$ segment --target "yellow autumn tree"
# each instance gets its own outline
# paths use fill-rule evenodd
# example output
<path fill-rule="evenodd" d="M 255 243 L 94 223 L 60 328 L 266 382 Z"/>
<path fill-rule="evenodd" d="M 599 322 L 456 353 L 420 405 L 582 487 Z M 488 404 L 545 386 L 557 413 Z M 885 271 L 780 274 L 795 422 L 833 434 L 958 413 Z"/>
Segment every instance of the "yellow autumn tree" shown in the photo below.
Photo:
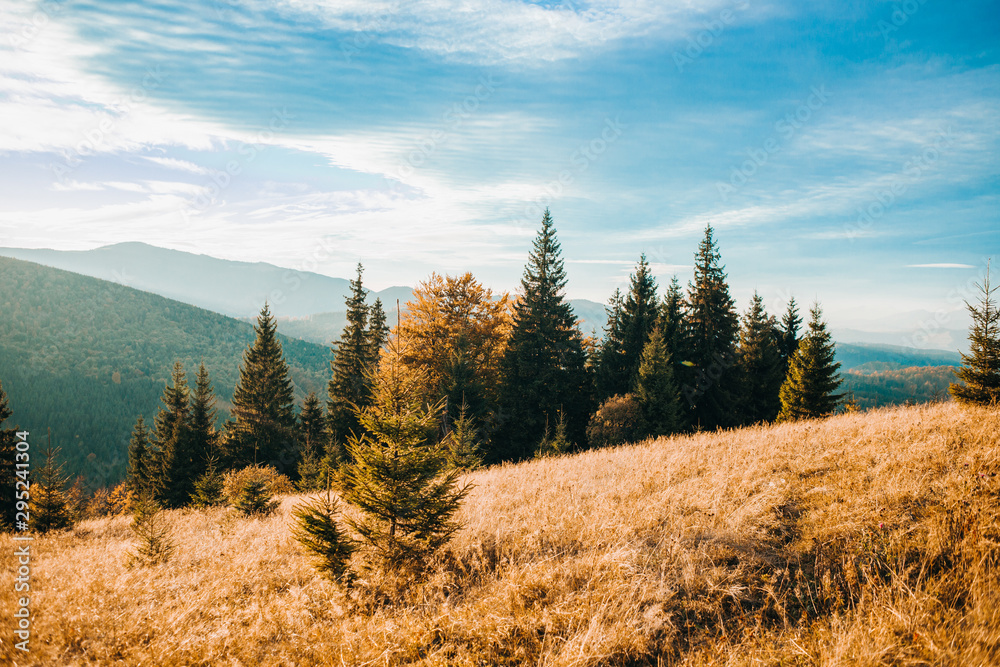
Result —
<path fill-rule="evenodd" d="M 407 342 L 401 360 L 404 367 L 419 371 L 423 378 L 423 390 L 426 400 L 431 403 L 444 399 L 447 405 L 446 427 L 463 413 L 485 432 L 490 429 L 496 410 L 500 380 L 500 362 L 512 328 L 511 301 L 507 293 L 496 295 L 467 272 L 458 276 L 444 276 L 434 273 L 416 286 L 413 296 L 392 335 L 398 339 L 401 335 Z"/>

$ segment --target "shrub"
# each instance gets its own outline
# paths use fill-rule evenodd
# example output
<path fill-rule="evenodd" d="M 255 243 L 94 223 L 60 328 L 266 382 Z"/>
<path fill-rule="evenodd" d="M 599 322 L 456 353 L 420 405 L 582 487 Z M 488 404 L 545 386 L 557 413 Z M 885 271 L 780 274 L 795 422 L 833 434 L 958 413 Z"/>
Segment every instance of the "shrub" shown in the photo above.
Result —
<path fill-rule="evenodd" d="M 240 496 L 250 480 L 260 481 L 270 496 L 296 493 L 294 486 L 288 477 L 280 473 L 272 466 L 253 465 L 237 470 L 232 470 L 226 473 L 223 478 L 223 494 L 228 504 L 235 506 Z"/>
<path fill-rule="evenodd" d="M 170 528 L 159 504 L 149 495 L 145 495 L 134 504 L 133 519 L 131 529 L 138 541 L 135 551 L 130 553 L 128 563 L 129 567 L 153 565 L 168 561 L 176 549 L 170 532 Z"/>
<path fill-rule="evenodd" d="M 601 447 L 614 446 L 637 440 L 640 436 L 642 421 L 642 407 L 632 394 L 614 395 L 606 400 L 591 418 L 587 428 L 587 438 L 591 447 Z"/>
<path fill-rule="evenodd" d="M 313 556 L 316 569 L 329 579 L 336 581 L 344 580 L 348 572 L 347 563 L 356 546 L 338 525 L 336 519 L 338 510 L 335 498 L 328 492 L 323 496 L 318 496 L 295 507 L 291 513 L 296 520 L 293 530 L 294 536 L 305 549 Z"/>

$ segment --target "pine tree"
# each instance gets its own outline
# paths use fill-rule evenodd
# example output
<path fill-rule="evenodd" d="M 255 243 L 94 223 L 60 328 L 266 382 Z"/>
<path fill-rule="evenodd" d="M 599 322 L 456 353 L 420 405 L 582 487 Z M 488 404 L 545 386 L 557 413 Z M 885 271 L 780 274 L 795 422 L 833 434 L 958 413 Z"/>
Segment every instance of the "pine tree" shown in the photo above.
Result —
<path fill-rule="evenodd" d="M 696 253 L 694 283 L 689 284 L 684 342 L 686 361 L 681 380 L 681 392 L 688 405 L 689 421 L 696 428 L 711 429 L 733 425 L 736 421 L 735 370 L 737 337 L 739 326 L 734 302 L 730 295 L 716 242 L 713 237 L 714 229 L 709 225 Z"/>
<path fill-rule="evenodd" d="M 195 391 L 191 402 L 190 419 L 189 425 L 193 460 L 193 465 L 197 468 L 204 468 L 210 460 L 217 459 L 221 454 L 221 449 L 219 445 L 219 435 L 216 430 L 217 411 L 215 407 L 216 399 L 208 371 L 202 362 L 196 376 Z"/>
<path fill-rule="evenodd" d="M 675 364 L 684 360 L 680 358 L 683 354 L 682 339 L 685 329 L 685 304 L 684 297 L 680 283 L 676 275 L 671 278 L 670 285 L 662 303 L 658 317 L 658 325 L 662 333 L 667 352 Z"/>
<path fill-rule="evenodd" d="M 834 393 L 842 381 L 837 373 L 841 365 L 835 362 L 835 345 L 821 318 L 822 313 L 818 303 L 810 310 L 811 318 L 808 331 L 801 341 L 791 361 L 788 374 L 780 389 L 781 409 L 777 421 L 790 421 L 798 419 L 824 417 L 833 413 L 843 398 L 842 394 Z"/>
<path fill-rule="evenodd" d="M 261 475 L 249 475 L 244 480 L 237 493 L 233 506 L 240 514 L 247 517 L 264 516 L 270 515 L 277 509 L 279 502 L 274 499 L 266 479 Z"/>
<path fill-rule="evenodd" d="M 323 409 L 317 396 L 312 391 L 306 398 L 299 416 L 299 430 L 302 454 L 297 471 L 299 479 L 297 485 L 301 491 L 314 491 L 320 488 L 321 467 L 320 461 L 326 449 L 328 432 L 326 426 L 326 419 L 323 413 Z"/>
<path fill-rule="evenodd" d="M 15 463 L 17 436 L 17 428 L 6 428 L 2 425 L 14 414 L 9 406 L 8 399 L 0 382 L 0 498 L 0 531 L 15 525 L 16 515 L 16 467 Z"/>
<path fill-rule="evenodd" d="M 624 351 L 627 374 L 625 381 L 624 391 L 630 391 L 634 389 L 643 352 L 658 318 L 657 286 L 644 253 L 642 254 L 634 272 L 630 277 L 630 289 L 625 299 L 622 314 L 622 323 L 625 339 Z"/>
<path fill-rule="evenodd" d="M 546 424 L 557 421 L 560 410 L 564 413 L 567 437 L 572 443 L 584 442 L 587 418 L 591 410 L 591 379 L 587 369 L 582 335 L 570 304 L 564 298 L 566 276 L 554 225 L 547 209 L 521 281 L 522 294 L 515 303 L 513 330 L 502 360 L 503 380 L 501 391 L 501 404 L 505 421 L 497 452 L 502 458 L 517 459 L 531 456 Z"/>
<path fill-rule="evenodd" d="M 73 525 L 66 489 L 70 476 L 64 472 L 64 464 L 59 460 L 60 448 L 49 446 L 42 451 L 44 462 L 42 466 L 32 472 L 32 481 L 29 507 L 30 519 L 33 530 L 44 533 L 54 530 L 62 530 Z"/>
<path fill-rule="evenodd" d="M 327 488 L 326 496 L 318 496 L 295 507 L 292 511 L 292 516 L 297 521 L 293 529 L 293 534 L 297 540 L 313 557 L 316 569 L 325 576 L 334 581 L 349 581 L 348 562 L 357 545 L 347 536 L 337 523 L 339 511 L 336 501 Z"/>
<path fill-rule="evenodd" d="M 130 553 L 127 563 L 128 567 L 149 566 L 167 562 L 176 550 L 176 545 L 172 537 L 170 527 L 161 507 L 151 494 L 146 493 L 141 496 L 133 508 L 133 521 L 130 528 L 138 542 L 134 551 Z"/>
<path fill-rule="evenodd" d="M 444 445 L 447 449 L 447 457 L 450 466 L 461 470 L 473 470 L 479 468 L 482 464 L 482 448 L 479 433 L 474 418 L 469 415 L 466 407 L 463 403 L 459 409 L 458 417 L 451 424 L 451 428 L 444 441 Z"/>
<path fill-rule="evenodd" d="M 385 344 L 387 334 L 381 302 L 377 300 L 375 306 L 369 306 L 366 302 L 366 292 L 362 283 L 363 266 L 359 263 L 357 267 L 357 277 L 350 282 L 351 292 L 346 300 L 347 312 L 347 323 L 340 337 L 334 344 L 334 358 L 331 364 L 332 376 L 328 386 L 327 420 L 332 442 L 340 444 L 353 435 L 359 435 L 359 423 L 356 416 L 356 408 L 362 409 L 371 403 L 371 391 L 368 375 L 378 361 L 380 348 Z"/>
<path fill-rule="evenodd" d="M 740 386 L 740 415 L 744 424 L 773 421 L 777 416 L 781 407 L 779 392 L 785 377 L 785 369 L 781 351 L 782 342 L 773 317 L 768 316 L 764 308 L 763 299 L 755 292 L 749 309 L 744 315 L 740 332 L 739 362 Z"/>
<path fill-rule="evenodd" d="M 566 453 L 572 448 L 572 444 L 568 439 L 566 433 L 566 424 L 563 412 L 561 409 L 558 414 L 558 420 L 554 432 L 550 431 L 549 423 L 546 423 L 543 437 L 537 446 L 534 454 L 535 458 L 543 458 L 551 456 L 557 456 Z"/>
<path fill-rule="evenodd" d="M 597 358 L 595 382 L 597 398 L 602 401 L 611 396 L 626 393 L 628 384 L 627 382 L 628 370 L 626 352 L 626 335 L 623 317 L 624 301 L 620 289 L 616 289 L 605 308 L 607 315 L 607 322 L 604 328 L 604 337 L 597 354 Z"/>
<path fill-rule="evenodd" d="M 232 398 L 231 420 L 226 423 L 228 467 L 239 468 L 251 464 L 272 464 L 281 472 L 296 463 L 297 446 L 292 383 L 276 329 L 276 322 L 265 303 L 255 326 L 256 338 L 244 353 L 240 371 L 240 377 Z"/>
<path fill-rule="evenodd" d="M 420 567 L 428 556 L 445 544 L 459 527 L 452 519 L 469 487 L 458 487 L 459 470 L 449 466 L 445 446 L 430 443 L 442 409 L 441 405 L 426 406 L 416 391 L 425 381 L 418 372 L 401 373 L 402 342 L 394 337 L 377 373 L 372 375 L 374 394 L 372 405 L 357 411 L 364 434 L 349 441 L 349 462 L 342 467 L 340 490 L 343 500 L 361 511 L 361 517 L 345 519 L 370 553 L 372 564 L 379 568 Z"/>
<path fill-rule="evenodd" d="M 168 507 L 175 508 L 185 505 L 189 500 L 195 479 L 200 473 L 193 449 L 190 424 L 191 415 L 189 390 L 182 364 L 178 361 L 174 364 L 170 384 L 166 385 L 161 400 L 163 404 L 155 419 L 155 443 L 158 449 L 157 462 L 154 486 L 157 492 L 157 500 Z"/>
<path fill-rule="evenodd" d="M 779 332 L 780 346 L 780 351 L 783 363 L 783 373 L 787 374 L 789 365 L 792 357 L 795 353 L 799 344 L 799 333 L 802 322 L 795 299 L 791 298 L 788 303 L 786 311 L 782 318 Z"/>
<path fill-rule="evenodd" d="M 642 413 L 641 432 L 646 436 L 654 437 L 668 435 L 681 429 L 681 408 L 679 391 L 674 377 L 672 360 L 670 356 L 664 334 L 657 325 L 643 351 L 636 384 L 635 396 L 641 408 Z"/>
<path fill-rule="evenodd" d="M 224 500 L 223 485 L 223 477 L 217 469 L 217 462 L 214 458 L 205 463 L 204 472 L 194 481 L 191 497 L 191 504 L 196 508 L 203 509 L 217 506 L 223 504 Z"/>
<path fill-rule="evenodd" d="M 949 391 L 958 402 L 969 405 L 995 405 L 1000 402 L 1000 311 L 992 298 L 993 293 L 999 288 L 990 286 L 989 265 L 984 282 L 980 285 L 981 295 L 979 307 L 965 302 L 972 318 L 969 336 L 970 346 L 970 355 L 962 354 L 963 365 L 955 373 L 963 384 L 951 384 Z"/>
<path fill-rule="evenodd" d="M 139 498 L 145 493 L 154 491 L 154 486 L 159 477 L 156 465 L 155 450 L 153 450 L 149 431 L 141 414 L 137 420 L 132 433 L 128 451 L 128 466 L 126 480 L 126 485 L 131 495 L 135 498 Z"/>

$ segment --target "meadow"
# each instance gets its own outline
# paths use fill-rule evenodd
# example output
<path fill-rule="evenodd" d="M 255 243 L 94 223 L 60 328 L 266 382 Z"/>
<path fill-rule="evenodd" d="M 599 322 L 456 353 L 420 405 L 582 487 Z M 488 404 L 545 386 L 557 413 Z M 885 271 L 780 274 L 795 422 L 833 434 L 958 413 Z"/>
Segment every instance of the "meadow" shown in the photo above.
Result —
<path fill-rule="evenodd" d="M 263 519 L 237 518 L 229 509 L 168 511 L 177 550 L 169 563 L 150 567 L 126 567 L 134 543 L 126 516 L 81 521 L 71 531 L 36 538 L 31 576 L 33 620 L 29 654 L 13 650 L 9 628 L 1 634 L 4 661 L 23 665 L 1000 665 L 1000 412 L 939 403 L 839 415 L 833 418 L 673 437 L 480 470 L 466 477 L 474 485 L 458 517 L 463 527 L 423 577 L 362 571 L 350 590 L 320 578 L 291 534 L 291 511 L 303 496 L 282 496 L 279 511 Z M 16 600 L 12 584 L 0 587 L 0 607 L 8 625 Z M 0 553 L 0 572 L 16 572 L 13 546 Z"/>

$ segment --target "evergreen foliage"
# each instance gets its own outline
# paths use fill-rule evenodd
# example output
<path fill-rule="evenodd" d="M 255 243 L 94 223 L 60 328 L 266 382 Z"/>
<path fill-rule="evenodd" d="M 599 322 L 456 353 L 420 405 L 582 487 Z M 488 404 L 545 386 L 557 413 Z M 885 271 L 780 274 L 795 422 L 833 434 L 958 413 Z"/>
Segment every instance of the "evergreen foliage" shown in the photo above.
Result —
<path fill-rule="evenodd" d="M 458 417 L 452 421 L 450 429 L 444 441 L 447 452 L 448 463 L 451 467 L 462 470 L 473 470 L 482 466 L 482 449 L 480 437 L 474 418 L 468 415 L 464 404 L 460 407 Z"/>
<path fill-rule="evenodd" d="M 785 366 L 781 351 L 783 341 L 773 317 L 767 315 L 762 298 L 755 292 L 748 310 L 744 315 L 740 332 L 739 361 L 740 414 L 742 423 L 747 424 L 773 421 L 777 416 L 781 407 L 779 392 L 785 377 Z"/>
<path fill-rule="evenodd" d="M 196 376 L 195 391 L 191 401 L 190 418 L 190 430 L 192 461 L 195 468 L 203 468 L 210 461 L 218 459 L 222 455 L 216 424 L 217 418 L 216 399 L 209 374 L 204 363 L 200 363 Z"/>
<path fill-rule="evenodd" d="M 296 506 L 292 511 L 292 515 L 296 522 L 293 528 L 293 534 L 297 540 L 313 557 L 316 569 L 332 581 L 349 581 L 348 561 L 357 546 L 340 527 L 337 522 L 338 508 L 336 500 L 327 489 L 327 494 L 318 496 Z"/>
<path fill-rule="evenodd" d="M 974 405 L 995 405 L 1000 403 L 1000 311 L 992 297 L 998 288 L 990 286 L 989 266 L 984 281 L 980 286 L 981 296 L 979 307 L 965 302 L 972 318 L 969 336 L 970 346 L 970 355 L 962 354 L 963 365 L 954 373 L 964 384 L 950 384 L 950 393 L 960 403 Z"/>
<path fill-rule="evenodd" d="M 685 302 L 683 293 L 678 277 L 674 275 L 660 308 L 658 319 L 658 325 L 662 333 L 668 354 L 675 365 L 683 360 L 683 335 L 685 331 Z"/>
<path fill-rule="evenodd" d="M 33 530 L 41 533 L 68 528 L 73 524 L 67 491 L 69 477 L 64 470 L 64 465 L 59 459 L 60 448 L 48 446 L 42 452 L 44 462 L 42 466 L 32 471 L 32 479 L 29 504 L 30 524 Z"/>
<path fill-rule="evenodd" d="M 154 485 L 158 501 L 167 507 L 176 508 L 183 506 L 189 501 L 195 479 L 200 472 L 200 468 L 195 459 L 192 439 L 190 397 L 183 365 L 178 361 L 174 366 L 171 381 L 164 388 L 162 399 L 163 406 L 155 417 L 155 443 L 158 450 L 156 456 L 157 461 Z"/>
<path fill-rule="evenodd" d="M 822 313 L 818 303 L 810 311 L 809 329 L 792 358 L 787 376 L 780 389 L 781 408 L 777 421 L 789 421 L 806 418 L 824 417 L 832 414 L 843 399 L 843 395 L 835 393 L 842 381 L 837 373 L 841 365 L 835 362 L 835 346 L 821 318 Z"/>
<path fill-rule="evenodd" d="M 244 482 L 236 496 L 233 506 L 240 514 L 247 517 L 260 516 L 266 516 L 272 513 L 277 509 L 279 502 L 273 498 L 266 479 L 261 476 L 249 476 Z"/>
<path fill-rule="evenodd" d="M 558 419 L 554 433 L 551 431 L 548 422 L 546 425 L 543 437 L 536 448 L 535 453 L 535 458 L 542 458 L 550 456 L 557 456 L 569 452 L 573 445 L 567 438 L 565 418 L 561 409 L 558 414 Z"/>
<path fill-rule="evenodd" d="M 231 420 L 225 423 L 227 466 L 237 468 L 252 464 L 270 463 L 280 470 L 293 469 L 297 461 L 296 422 L 293 410 L 293 389 L 288 367 L 283 355 L 281 344 L 276 335 L 276 323 L 265 303 L 255 326 L 256 339 L 245 351 L 240 371 L 240 379 L 233 393 Z"/>
<path fill-rule="evenodd" d="M 798 348 L 799 342 L 799 333 L 802 322 L 798 309 L 797 304 L 793 296 L 788 302 L 786 311 L 782 318 L 779 333 L 780 348 L 783 364 L 783 373 L 787 374 L 788 368 L 792 357 Z"/>
<path fill-rule="evenodd" d="M 658 318 L 657 287 L 644 254 L 640 258 L 634 273 L 630 275 L 630 288 L 623 300 L 617 289 L 608 309 L 609 319 L 607 329 L 608 334 L 601 353 L 597 379 L 598 396 L 603 399 L 616 394 L 624 394 L 634 389 L 643 349 Z"/>
<path fill-rule="evenodd" d="M 144 494 L 155 492 L 155 486 L 159 479 L 156 456 L 150 438 L 150 433 L 141 414 L 137 419 L 129 446 L 128 455 L 129 459 L 126 480 L 126 486 L 133 497 L 138 498 Z"/>
<path fill-rule="evenodd" d="M 381 341 L 384 334 L 385 320 L 383 312 L 374 332 L 369 326 L 372 308 L 366 303 L 366 292 L 362 283 L 363 266 L 359 263 L 357 267 L 357 277 L 351 281 L 351 294 L 346 298 L 347 314 L 347 323 L 340 337 L 334 344 L 334 358 L 331 363 L 332 375 L 328 385 L 328 421 L 331 439 L 336 442 L 343 442 L 353 435 L 360 435 L 356 412 L 370 404 L 371 392 L 368 375 L 377 362 L 380 345 L 376 346 L 374 341 Z M 379 301 L 378 313 L 382 311 Z"/>
<path fill-rule="evenodd" d="M 424 405 L 418 391 L 427 382 L 419 371 L 403 372 L 401 341 L 396 336 L 391 342 L 377 373 L 372 375 L 374 393 L 372 405 L 357 411 L 364 435 L 352 438 L 348 445 L 349 461 L 341 467 L 340 489 L 343 500 L 361 511 L 360 517 L 346 519 L 370 554 L 372 564 L 378 568 L 420 567 L 430 555 L 446 543 L 459 527 L 452 519 L 469 487 L 458 487 L 459 471 L 449 465 L 446 447 L 431 442 L 443 405 Z"/>
<path fill-rule="evenodd" d="M 14 416 L 3 388 L 0 382 L 0 495 L 0 532 L 13 526 L 16 518 L 15 494 L 16 490 L 16 469 L 15 460 L 17 439 L 16 434 L 17 429 L 4 427 L 4 422 Z"/>
<path fill-rule="evenodd" d="M 320 461 L 326 449 L 328 441 L 328 432 L 323 408 L 316 394 L 312 392 L 307 397 L 298 418 L 298 425 L 301 449 L 301 457 L 296 471 L 298 476 L 297 487 L 303 491 L 313 491 L 322 488 L 320 481 L 321 473 Z"/>
<path fill-rule="evenodd" d="M 679 391 L 674 377 L 672 361 L 664 334 L 657 325 L 643 350 L 634 394 L 642 413 L 640 431 L 643 436 L 652 437 L 668 435 L 680 430 L 682 423 L 682 416 Z"/>
<path fill-rule="evenodd" d="M 169 525 L 162 509 L 153 496 L 147 493 L 142 495 L 133 507 L 133 520 L 131 526 L 132 532 L 137 541 L 135 548 L 129 555 L 127 563 L 128 567 L 149 566 L 164 563 L 170 559 L 176 550 Z"/>
<path fill-rule="evenodd" d="M 689 284 L 684 336 L 685 360 L 691 366 L 685 366 L 681 381 L 681 392 L 688 405 L 688 421 L 696 428 L 711 429 L 733 425 L 737 420 L 734 408 L 736 386 L 736 346 L 739 326 L 734 301 L 730 295 L 713 230 L 709 224 L 695 256 L 694 282 Z"/>
<path fill-rule="evenodd" d="M 607 322 L 604 328 L 604 337 L 599 346 L 596 358 L 595 380 L 596 396 L 601 400 L 627 391 L 627 383 L 623 379 L 628 376 L 627 360 L 625 351 L 626 339 L 624 320 L 624 298 L 617 287 L 605 308 L 607 315 Z"/>
<path fill-rule="evenodd" d="M 503 382 L 501 389 L 501 404 L 505 422 L 495 451 L 498 458 L 519 459 L 532 455 L 546 423 L 555 422 L 563 410 L 567 437 L 572 442 L 583 442 L 591 403 L 591 378 L 586 366 L 583 338 L 570 305 L 564 298 L 566 276 L 551 214 L 546 210 L 521 281 L 522 295 L 515 301 L 513 330 L 502 360 Z"/>
<path fill-rule="evenodd" d="M 217 462 L 214 458 L 206 463 L 204 473 L 195 480 L 191 497 L 191 504 L 195 507 L 201 509 L 213 507 L 223 504 L 225 499 L 223 491 L 223 477 L 217 468 Z"/>

